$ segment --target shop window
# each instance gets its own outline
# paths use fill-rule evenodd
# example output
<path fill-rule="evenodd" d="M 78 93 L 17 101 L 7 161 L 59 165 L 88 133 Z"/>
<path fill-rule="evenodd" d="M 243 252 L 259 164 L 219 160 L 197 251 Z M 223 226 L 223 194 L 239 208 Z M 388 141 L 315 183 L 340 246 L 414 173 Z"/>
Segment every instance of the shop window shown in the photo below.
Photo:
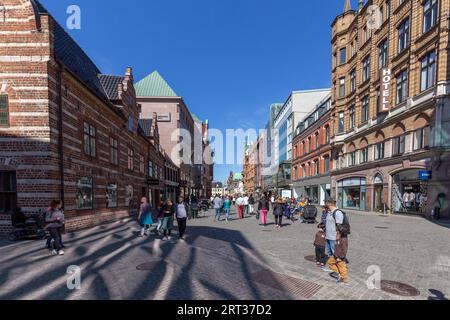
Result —
<path fill-rule="evenodd" d="M 12 171 L 0 171 L 0 213 L 7 214 L 13 213 L 15 211 L 17 204 L 17 188 L 16 173 Z"/>
<path fill-rule="evenodd" d="M 127 206 L 131 206 L 133 203 L 133 186 L 129 185 L 128 184 L 125 188 L 125 194 L 126 192 L 125 199 L 125 205 Z"/>
<path fill-rule="evenodd" d="M 93 209 L 93 179 L 88 177 L 83 177 L 79 179 L 78 179 L 76 187 L 76 206 L 77 210 L 84 210 Z"/>
<path fill-rule="evenodd" d="M 117 207 L 118 203 L 118 188 L 116 183 L 109 183 L 107 186 L 107 208 L 113 208 Z"/>
<path fill-rule="evenodd" d="M 340 208 L 348 209 L 361 210 L 366 210 L 366 179 L 357 177 L 355 178 L 351 178 L 344 180 L 338 182 L 338 204 Z"/>

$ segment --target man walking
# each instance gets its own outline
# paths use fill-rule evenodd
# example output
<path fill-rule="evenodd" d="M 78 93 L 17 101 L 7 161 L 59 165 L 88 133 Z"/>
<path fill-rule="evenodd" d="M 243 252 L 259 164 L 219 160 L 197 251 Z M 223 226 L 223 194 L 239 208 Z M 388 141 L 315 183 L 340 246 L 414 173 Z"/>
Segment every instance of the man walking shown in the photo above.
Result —
<path fill-rule="evenodd" d="M 344 215 L 342 211 L 336 207 L 336 203 L 337 204 L 336 200 L 332 199 L 328 199 L 325 204 L 325 209 L 327 210 L 326 225 L 327 253 L 330 257 L 334 255 L 335 251 L 335 246 L 337 238 L 337 229 L 338 225 L 342 225 L 344 221 Z"/>
<path fill-rule="evenodd" d="M 244 217 L 244 198 L 240 195 L 239 195 L 236 201 L 236 203 L 239 219 L 243 219 Z"/>
<path fill-rule="evenodd" d="M 222 208 L 223 206 L 223 201 L 217 194 L 213 201 L 213 203 L 215 211 L 215 221 L 218 222 L 220 221 Z"/>
<path fill-rule="evenodd" d="M 244 202 L 244 209 L 245 215 L 249 215 L 249 198 L 247 194 L 245 194 L 243 198 Z"/>

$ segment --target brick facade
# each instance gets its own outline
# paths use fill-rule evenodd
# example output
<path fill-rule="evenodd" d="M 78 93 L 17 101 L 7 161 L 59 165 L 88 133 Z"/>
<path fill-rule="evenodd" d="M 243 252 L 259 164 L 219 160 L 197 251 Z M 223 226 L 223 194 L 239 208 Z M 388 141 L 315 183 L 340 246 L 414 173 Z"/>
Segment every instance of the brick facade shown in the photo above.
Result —
<path fill-rule="evenodd" d="M 357 190 L 352 184 L 361 177 L 361 193 L 358 199 L 361 210 L 379 210 L 384 206 L 393 212 L 399 211 L 400 196 L 408 191 L 425 194 L 427 199 L 421 205 L 420 213 L 430 216 L 433 208 L 438 205 L 437 198 L 440 193 L 448 194 L 450 190 L 450 166 L 448 159 L 450 123 L 449 80 L 449 44 L 448 15 L 450 4 L 449 0 L 440 0 L 436 2 L 437 21 L 429 28 L 425 27 L 425 1 L 406 0 L 401 3 L 397 0 L 393 1 L 374 0 L 367 2 L 356 11 L 348 10 L 336 18 L 332 26 L 333 67 L 332 74 L 332 140 L 333 150 L 332 191 L 342 205 L 345 200 L 341 190 L 350 189 Z M 368 12 L 371 5 L 377 5 L 382 11 L 379 27 L 371 31 L 367 23 L 370 16 Z M 432 61 L 436 77 L 429 81 L 429 86 L 424 85 L 424 61 Z M 433 170 L 433 179 L 427 182 L 419 181 L 419 170 Z M 392 76 L 387 89 L 382 86 L 383 69 L 391 72 Z M 450 216 L 449 198 L 442 208 L 444 216 Z M 380 110 L 384 99 L 390 104 L 389 110 Z M 406 26 L 405 42 L 400 31 Z M 387 51 L 383 56 L 383 44 L 387 44 Z M 406 78 L 401 92 L 402 74 Z M 348 194 L 350 200 L 354 195 Z"/>
<path fill-rule="evenodd" d="M 45 10 L 38 2 L 27 0 L 3 0 L 6 21 L 0 22 L 0 43 L 9 45 L 0 47 L 0 95 L 7 96 L 9 104 L 7 125 L 0 127 L 0 171 L 14 172 L 16 176 L 17 206 L 22 208 L 25 213 L 36 213 L 40 210 L 45 210 L 52 199 L 63 199 L 68 230 L 78 229 L 129 216 L 136 213 L 139 197 L 148 194 L 147 178 L 149 160 L 156 157 L 161 167 L 165 166 L 164 158 L 144 134 L 138 124 L 140 107 L 137 103 L 133 85 L 133 76 L 130 67 L 113 90 L 118 95 L 112 99 L 100 78 L 100 72 L 82 50 Z M 79 210 L 80 203 L 89 196 L 77 186 L 81 178 L 92 179 L 92 205 L 87 209 Z M 117 204 L 107 203 L 107 186 L 117 184 Z M 11 228 L 9 214 L 0 214 L 0 232 L 7 232 Z M 117 160 L 112 159 L 112 141 L 116 141 Z M 92 130 L 86 138 L 86 128 Z"/>

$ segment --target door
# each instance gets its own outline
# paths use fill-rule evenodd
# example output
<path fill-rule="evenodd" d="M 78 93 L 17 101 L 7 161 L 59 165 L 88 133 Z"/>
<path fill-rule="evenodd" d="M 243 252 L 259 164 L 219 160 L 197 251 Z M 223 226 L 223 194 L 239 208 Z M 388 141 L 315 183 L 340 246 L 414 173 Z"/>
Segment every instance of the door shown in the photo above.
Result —
<path fill-rule="evenodd" d="M 383 185 L 375 185 L 374 188 L 374 211 L 379 211 L 383 210 Z"/>

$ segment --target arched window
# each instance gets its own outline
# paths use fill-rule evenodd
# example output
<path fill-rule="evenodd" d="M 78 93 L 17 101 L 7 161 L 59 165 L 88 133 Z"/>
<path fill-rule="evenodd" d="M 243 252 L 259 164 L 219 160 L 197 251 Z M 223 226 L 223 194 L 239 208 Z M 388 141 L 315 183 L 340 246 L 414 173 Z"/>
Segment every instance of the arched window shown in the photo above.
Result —
<path fill-rule="evenodd" d="M 405 130 L 403 126 L 402 125 L 398 125 L 394 128 L 393 132 L 393 136 L 394 136 L 392 145 L 393 147 L 392 153 L 394 157 L 395 156 L 403 155 L 405 151 Z"/>
<path fill-rule="evenodd" d="M 429 120 L 427 116 L 425 115 L 419 115 L 416 119 L 414 123 L 414 128 L 417 128 L 415 132 L 414 133 L 414 145 L 413 147 L 415 151 L 417 150 L 424 149 L 430 146 L 430 142 L 431 132 L 429 124 Z"/>
<path fill-rule="evenodd" d="M 383 176 L 380 174 L 376 174 L 373 180 L 373 183 L 376 184 L 383 184 L 384 182 Z"/>

